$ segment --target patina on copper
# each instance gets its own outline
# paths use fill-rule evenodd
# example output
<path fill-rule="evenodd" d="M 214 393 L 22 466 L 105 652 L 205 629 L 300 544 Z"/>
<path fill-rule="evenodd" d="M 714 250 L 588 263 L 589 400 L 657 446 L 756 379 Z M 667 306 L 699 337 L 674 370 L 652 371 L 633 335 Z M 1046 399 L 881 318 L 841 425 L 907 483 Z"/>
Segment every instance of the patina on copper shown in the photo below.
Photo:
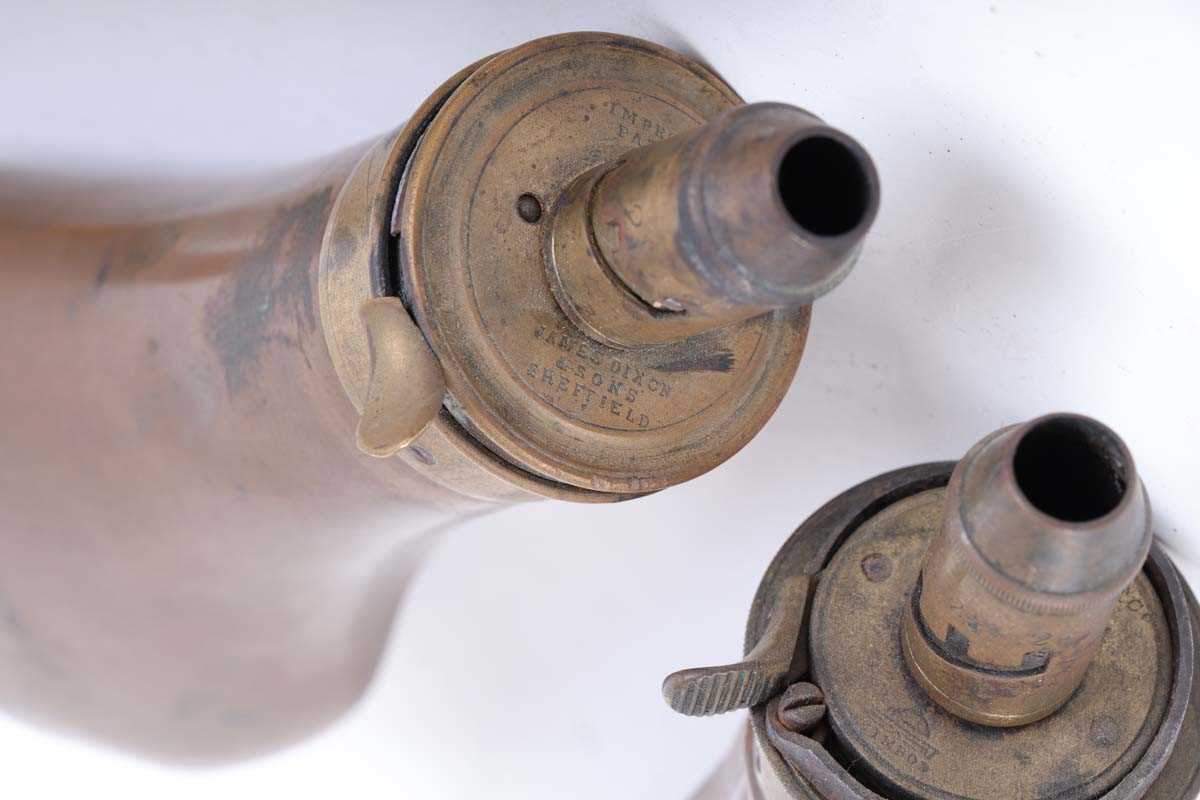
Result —
<path fill-rule="evenodd" d="M 774 650 L 805 651 L 808 655 L 775 695 L 761 698 L 751 710 L 751 731 L 730 762 L 695 796 L 700 800 L 734 799 L 969 798 L 973 800 L 1076 798 L 1191 800 L 1200 788 L 1200 683 L 1194 676 L 1200 608 L 1165 553 L 1145 539 L 1145 497 L 1124 444 L 1102 424 L 1076 415 L 1054 415 L 990 435 L 961 462 L 923 465 L 889 473 L 855 487 L 820 509 L 795 532 L 772 562 L 755 597 L 746 633 L 747 670 L 754 670 L 753 653 Z M 931 586 L 950 598 L 949 611 L 962 615 L 965 636 L 1034 630 L 1049 650 L 1045 664 L 1064 656 L 1030 619 L 1076 631 L 1067 641 L 1085 641 L 1096 631 L 1092 615 L 1033 604 L 1038 588 L 993 630 L 993 614 L 961 587 L 975 579 L 960 569 L 960 583 L 932 581 L 914 596 L 921 570 L 944 564 L 938 543 L 955 524 L 955 514 L 971 523 L 1010 521 L 1010 572 L 1043 559 L 1059 568 L 1037 570 L 1046 580 L 1067 577 L 1080 592 L 1097 594 L 1105 610 L 1097 644 L 1083 648 L 1089 660 L 1080 682 L 1065 670 L 1051 695 L 1018 683 L 1009 699 L 1057 697 L 1065 680 L 1073 689 L 1055 710 L 1019 727 L 997 727 L 966 721 L 935 700 L 914 674 L 904 651 L 904 621 Z M 775 610 L 794 601 L 799 578 L 816 585 L 805 623 L 783 631 L 774 622 Z M 995 513 L 996 494 L 1016 485 L 1046 518 L 1031 517 L 1015 496 L 1017 517 Z M 1072 530 L 1059 530 L 1064 519 L 1100 531 L 1095 540 L 1071 550 Z M 1020 454 L 1022 442 L 1035 444 L 1031 452 L 1048 471 L 1032 473 Z M 684 671 L 696 685 L 722 667 Z M 973 471 L 986 467 L 982 483 L 969 489 Z M 1040 535 L 1049 539 L 1031 550 L 1021 547 Z M 1115 481 L 1102 492 L 1091 480 Z M 808 708 L 820 697 L 825 714 Z"/>
<path fill-rule="evenodd" d="M 665 344 L 650 333 L 631 348 L 611 347 L 576 325 L 556 295 L 549 250 L 564 195 L 580 176 L 650 152 L 655 142 L 726 130 L 721 116 L 743 102 L 712 70 L 670 50 L 624 36 L 584 33 L 543 38 L 478 61 L 452 76 L 397 131 L 295 170 L 230 180 L 93 181 L 6 172 L 0 184 L 0 697 L 5 712 L 165 760 L 209 763 L 270 751 L 320 728 L 353 704 L 372 674 L 404 586 L 434 531 L 502 504 L 548 497 L 583 502 L 618 501 L 684 481 L 721 463 L 760 430 L 791 382 L 808 331 L 808 302 L 825 287 L 808 253 L 817 245 L 846 254 L 834 271 L 844 272 L 874 212 L 878 194 L 871 163 L 849 140 L 791 109 L 795 137 L 817 132 L 849 153 L 857 224 L 841 234 L 803 228 L 811 213 L 783 218 L 778 203 L 823 204 L 841 185 L 818 175 L 822 159 L 806 159 L 807 169 L 780 171 L 759 152 L 721 166 L 740 180 L 722 201 L 791 227 L 758 236 L 764 247 L 797 271 L 770 280 L 795 294 L 716 317 Z M 693 307 L 673 312 L 698 320 L 735 286 L 723 278 Z M 623 299 L 645 289 L 628 276 L 607 290 Z M 681 185 L 711 172 L 701 161 L 674 173 Z M 736 272 L 744 253 L 703 259 Z M 663 278 L 694 265 L 663 258 Z M 640 189 L 621 181 L 623 201 L 637 206 Z M 645 196 L 667 196 L 673 183 L 645 187 Z"/>

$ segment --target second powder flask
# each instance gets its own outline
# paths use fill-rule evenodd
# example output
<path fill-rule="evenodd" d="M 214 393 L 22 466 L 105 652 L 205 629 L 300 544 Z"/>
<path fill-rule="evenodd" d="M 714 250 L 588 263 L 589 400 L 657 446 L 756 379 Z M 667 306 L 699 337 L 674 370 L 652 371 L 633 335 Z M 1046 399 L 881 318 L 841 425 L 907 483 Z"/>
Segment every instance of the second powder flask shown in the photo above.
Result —
<path fill-rule="evenodd" d="M 1086 416 L 1055 414 L 994 432 L 958 461 L 920 465 L 887 473 L 848 490 L 817 511 L 784 544 L 761 581 L 747 625 L 743 663 L 675 672 L 663 685 L 667 702 L 681 714 L 704 715 L 750 706 L 752 724 L 744 746 L 698 796 L 706 800 L 874 800 L 899 798 L 925 800 L 1193 800 L 1200 783 L 1200 683 L 1194 678 L 1200 612 L 1196 600 L 1152 535 L 1149 502 L 1127 447 L 1110 429 Z"/>

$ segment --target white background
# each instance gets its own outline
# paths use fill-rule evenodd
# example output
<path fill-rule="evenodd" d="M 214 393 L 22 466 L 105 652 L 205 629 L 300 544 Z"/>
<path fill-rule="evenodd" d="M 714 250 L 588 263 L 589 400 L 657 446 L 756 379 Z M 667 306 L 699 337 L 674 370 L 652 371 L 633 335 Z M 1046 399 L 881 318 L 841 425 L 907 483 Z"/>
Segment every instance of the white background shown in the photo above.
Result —
<path fill-rule="evenodd" d="M 674 668 L 735 658 L 748 605 L 762 569 L 794 525 L 835 493 L 888 468 L 956 456 L 993 428 L 1056 409 L 1096 414 L 1128 439 L 1151 495 L 1159 531 L 1182 557 L 1200 565 L 1200 467 L 1196 381 L 1200 276 L 1196 242 L 1200 208 L 1200 11 L 1195 3 L 995 2 L 543 2 L 159 4 L 22 2 L 0 9 L 0 168 L 209 173 L 292 163 L 339 149 L 396 126 L 442 79 L 475 58 L 533 37 L 573 29 L 604 29 L 647 37 L 705 58 L 749 100 L 780 100 L 806 106 L 860 139 L 877 160 L 884 192 L 881 215 L 855 273 L 817 308 L 806 359 L 778 415 L 749 447 L 714 473 L 655 497 L 613 508 L 545 503 L 511 509 L 456 529 L 435 553 L 404 607 L 374 687 L 346 719 L 302 746 L 246 765 L 204 772 L 170 771 L 0 719 L 4 795 L 14 797 L 76 797 L 111 788 L 126 798 L 681 798 L 696 785 L 727 748 L 740 720 L 676 718 L 659 699 L 659 681 Z"/>

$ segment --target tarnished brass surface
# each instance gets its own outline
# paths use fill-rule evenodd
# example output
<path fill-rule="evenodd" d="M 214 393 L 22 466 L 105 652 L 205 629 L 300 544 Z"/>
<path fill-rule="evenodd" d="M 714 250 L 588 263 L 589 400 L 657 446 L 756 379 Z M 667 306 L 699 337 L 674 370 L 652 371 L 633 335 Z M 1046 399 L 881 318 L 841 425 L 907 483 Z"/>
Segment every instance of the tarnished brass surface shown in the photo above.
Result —
<path fill-rule="evenodd" d="M 804 691 L 792 698 L 786 690 L 752 708 L 750 738 L 696 795 L 694 800 L 758 800 L 916 798 L 1020 799 L 1193 800 L 1200 789 L 1200 682 L 1194 679 L 1200 652 L 1195 634 L 1200 627 L 1200 608 L 1166 555 L 1156 546 L 1121 596 L 1082 684 L 1055 713 L 1023 727 L 999 728 L 970 723 L 940 707 L 910 673 L 902 652 L 902 623 L 927 546 L 944 532 L 943 508 L 954 463 L 940 463 L 897 470 L 856 486 L 817 511 L 789 538 L 764 575 L 752 607 L 744 647 L 749 661 L 765 638 L 781 636 L 772 623 L 773 608 L 800 576 L 816 583 L 810 622 L 793 632 L 794 645 L 810 650 L 811 671 L 794 679 Z M 1098 543 L 1119 575 L 1125 544 L 1108 548 Z M 827 711 L 823 716 L 803 705 L 819 695 Z M 1091 567 L 1076 574 L 1086 585 Z"/>
<path fill-rule="evenodd" d="M 395 293 L 391 219 L 395 197 L 405 167 L 426 127 L 451 93 L 481 65 L 480 61 L 452 76 L 427 99 L 402 129 L 377 141 L 360 159 L 337 195 L 319 256 L 318 301 L 325 340 L 342 388 L 357 411 L 362 412 L 371 375 L 367 332 L 359 310 L 373 298 Z M 544 497 L 590 502 L 620 500 L 627 496 L 596 492 L 547 481 L 494 455 L 466 432 L 444 408 L 419 435 L 393 457 L 435 483 L 472 498 L 500 502 L 516 502 Z M 424 342 L 408 344 L 408 349 L 418 349 Z"/>

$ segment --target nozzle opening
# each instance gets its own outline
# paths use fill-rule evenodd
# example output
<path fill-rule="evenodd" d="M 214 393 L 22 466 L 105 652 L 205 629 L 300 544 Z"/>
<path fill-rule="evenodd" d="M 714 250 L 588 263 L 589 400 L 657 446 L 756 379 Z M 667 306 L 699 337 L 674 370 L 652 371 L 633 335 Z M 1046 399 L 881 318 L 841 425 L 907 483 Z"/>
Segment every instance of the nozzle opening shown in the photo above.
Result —
<path fill-rule="evenodd" d="M 858 155 L 844 143 L 828 136 L 819 135 L 802 139 L 791 146 L 782 159 L 777 176 L 778 191 L 784 206 L 791 218 L 803 229 L 818 236 L 837 236 L 855 229 L 867 214 L 869 203 L 868 178 Z"/>
<path fill-rule="evenodd" d="M 1128 486 L 1125 450 L 1115 434 L 1095 421 L 1077 417 L 1066 416 L 1049 418 L 1032 426 L 1018 443 L 1013 459 L 1013 471 L 1019 488 L 1031 504 L 1041 512 L 1064 522 L 1087 522 L 1104 516 L 1116 508 L 1124 497 Z"/>

